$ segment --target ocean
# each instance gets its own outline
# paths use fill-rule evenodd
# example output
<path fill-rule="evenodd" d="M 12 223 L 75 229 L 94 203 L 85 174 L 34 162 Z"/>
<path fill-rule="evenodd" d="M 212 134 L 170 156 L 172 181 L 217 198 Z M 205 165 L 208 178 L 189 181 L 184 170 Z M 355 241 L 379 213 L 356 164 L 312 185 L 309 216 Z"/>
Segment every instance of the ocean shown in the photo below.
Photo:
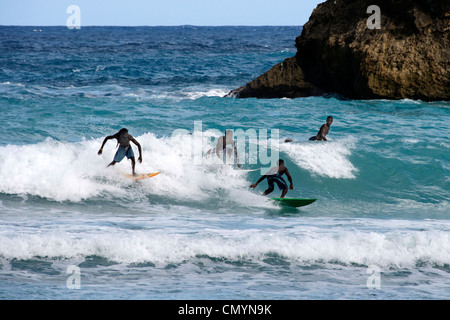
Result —
<path fill-rule="evenodd" d="M 301 26 L 273 27 L 83 27 L 75 31 L 62 27 L 1 27 L 0 32 L 0 265 L 0 299 L 82 299 L 219 300 L 438 299 L 450 299 L 450 103 L 407 100 L 349 100 L 335 96 L 288 99 L 239 99 L 223 97 L 231 90 L 241 86 L 296 53 L 295 37 L 301 34 Z M 278 157 L 284 160 L 294 182 L 286 197 L 318 199 L 313 204 L 299 208 L 281 207 L 269 198 L 281 195 L 277 185 L 271 196 L 262 195 L 268 184 L 264 180 L 254 189 L 249 188 Z M 97 154 L 104 138 L 126 127 L 143 148 L 143 162 L 135 164 L 137 173 L 162 172 L 158 176 L 137 182 L 124 176 L 132 170 L 127 159 L 107 169 L 116 151 L 116 141 L 108 141 L 101 156 Z M 230 161 L 224 164 L 206 155 L 226 129 L 247 134 L 241 145 L 240 167 Z M 330 114 L 334 119 L 327 141 L 309 141 Z"/>

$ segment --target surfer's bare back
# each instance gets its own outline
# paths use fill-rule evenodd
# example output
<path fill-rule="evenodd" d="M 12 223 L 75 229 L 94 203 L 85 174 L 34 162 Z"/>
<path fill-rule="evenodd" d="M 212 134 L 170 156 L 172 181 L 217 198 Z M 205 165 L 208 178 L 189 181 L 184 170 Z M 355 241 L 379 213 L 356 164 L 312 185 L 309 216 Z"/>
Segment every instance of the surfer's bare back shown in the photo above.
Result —
<path fill-rule="evenodd" d="M 326 123 L 322 125 L 317 135 L 310 138 L 309 140 L 312 141 L 319 141 L 324 140 L 322 141 L 327 141 L 326 135 L 329 133 L 330 127 L 333 122 L 333 118 L 332 116 L 328 116 L 326 120 Z"/>

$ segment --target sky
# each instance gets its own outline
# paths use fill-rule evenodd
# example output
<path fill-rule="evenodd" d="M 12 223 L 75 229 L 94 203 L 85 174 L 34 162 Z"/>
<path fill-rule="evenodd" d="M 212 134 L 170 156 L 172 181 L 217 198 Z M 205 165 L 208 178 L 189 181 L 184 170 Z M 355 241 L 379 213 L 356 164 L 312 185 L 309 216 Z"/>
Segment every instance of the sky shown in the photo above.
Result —
<path fill-rule="evenodd" d="M 188 25 L 204 26 L 247 25 L 255 26 L 268 25 L 278 26 L 287 25 L 302 25 L 307 22 L 313 10 L 317 5 L 326 0 L 0 0 L 0 25 L 47 26 L 64 26 L 72 11 L 67 14 L 67 8 L 71 5 L 77 5 L 80 9 L 80 22 L 81 26 L 167 26 Z"/>

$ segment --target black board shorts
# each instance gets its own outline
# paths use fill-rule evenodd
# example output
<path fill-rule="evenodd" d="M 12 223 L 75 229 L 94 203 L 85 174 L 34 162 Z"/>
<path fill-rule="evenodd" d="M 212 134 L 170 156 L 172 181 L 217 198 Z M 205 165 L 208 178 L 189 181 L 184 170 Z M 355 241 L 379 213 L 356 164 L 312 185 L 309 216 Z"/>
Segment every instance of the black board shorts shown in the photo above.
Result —
<path fill-rule="evenodd" d="M 282 177 L 278 176 L 270 176 L 267 178 L 268 182 L 269 188 L 274 188 L 274 184 L 275 182 L 278 186 L 280 190 L 283 190 L 288 187 L 287 183 L 285 181 Z"/>

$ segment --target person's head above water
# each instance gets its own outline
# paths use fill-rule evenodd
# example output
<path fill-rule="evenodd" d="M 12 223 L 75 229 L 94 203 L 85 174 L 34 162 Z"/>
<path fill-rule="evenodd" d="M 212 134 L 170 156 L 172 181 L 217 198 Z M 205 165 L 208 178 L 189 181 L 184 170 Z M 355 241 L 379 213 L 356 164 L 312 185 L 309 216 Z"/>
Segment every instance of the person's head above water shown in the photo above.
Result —
<path fill-rule="evenodd" d="M 123 129 L 120 129 L 118 133 L 121 134 L 128 133 L 128 129 L 124 128 L 121 128 Z"/>
<path fill-rule="evenodd" d="M 328 116 L 326 120 L 326 122 L 328 125 L 329 127 L 333 122 L 333 117 L 332 116 Z"/>

